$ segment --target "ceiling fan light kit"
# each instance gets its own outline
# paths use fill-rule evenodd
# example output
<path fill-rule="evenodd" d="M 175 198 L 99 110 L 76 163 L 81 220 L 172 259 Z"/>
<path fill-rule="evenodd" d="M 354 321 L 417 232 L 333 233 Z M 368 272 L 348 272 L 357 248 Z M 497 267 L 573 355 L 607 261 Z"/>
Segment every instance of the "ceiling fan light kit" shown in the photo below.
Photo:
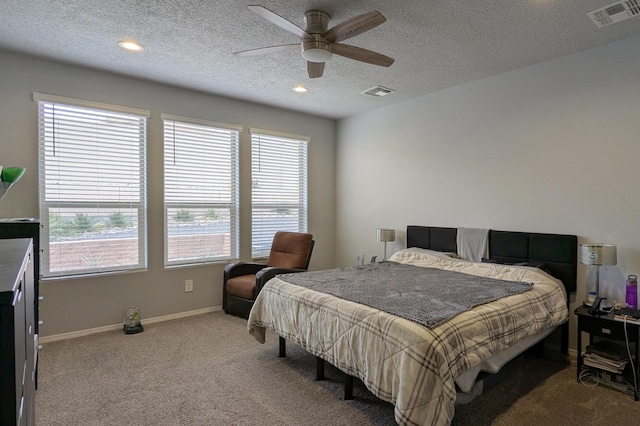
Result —
<path fill-rule="evenodd" d="M 326 41 L 318 40 L 305 40 L 302 44 L 302 57 L 308 61 L 319 63 L 325 62 L 331 59 L 333 55 L 330 49 L 330 45 Z"/>
<path fill-rule="evenodd" d="M 329 61 L 334 54 L 358 61 L 380 66 L 388 67 L 394 62 L 393 58 L 365 49 L 339 43 L 339 42 L 356 36 L 372 29 L 386 21 L 385 17 L 377 11 L 372 11 L 349 19 L 329 29 L 328 26 L 330 17 L 327 13 L 319 10 L 310 10 L 304 13 L 305 31 L 282 17 L 261 6 L 253 5 L 248 9 L 283 29 L 301 38 L 300 44 L 303 58 L 307 61 L 308 74 L 311 79 L 323 76 L 325 62 Z M 248 56 L 269 53 L 291 49 L 295 44 L 282 45 L 260 48 L 234 53 L 239 56 Z"/>

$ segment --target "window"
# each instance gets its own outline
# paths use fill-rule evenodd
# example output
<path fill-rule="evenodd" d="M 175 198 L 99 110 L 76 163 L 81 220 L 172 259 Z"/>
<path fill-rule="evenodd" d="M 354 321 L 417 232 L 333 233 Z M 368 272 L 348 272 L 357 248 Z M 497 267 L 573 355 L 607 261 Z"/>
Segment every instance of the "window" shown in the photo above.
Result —
<path fill-rule="evenodd" d="M 278 230 L 300 232 L 307 232 L 307 152 L 308 138 L 251 128 L 252 154 L 252 258 L 268 257 L 274 233 Z"/>
<path fill-rule="evenodd" d="M 45 277 L 67 276 L 96 273 L 146 269 L 146 122 L 150 112 L 102 104 L 34 93 L 34 99 L 39 105 L 40 218 L 42 226 L 42 272 Z"/>
<path fill-rule="evenodd" d="M 238 258 L 239 247 L 238 228 L 238 166 L 238 149 L 241 127 L 162 114 L 164 125 L 164 167 L 165 257 L 165 266 L 198 263 Z"/>

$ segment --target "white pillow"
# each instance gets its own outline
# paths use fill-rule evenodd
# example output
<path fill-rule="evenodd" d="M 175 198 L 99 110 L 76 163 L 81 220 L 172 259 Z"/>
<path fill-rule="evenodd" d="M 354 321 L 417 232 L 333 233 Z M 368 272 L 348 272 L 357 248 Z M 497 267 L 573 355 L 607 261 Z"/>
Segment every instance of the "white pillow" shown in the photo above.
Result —
<path fill-rule="evenodd" d="M 414 247 L 406 248 L 394 253 L 389 259 L 390 261 L 394 261 L 394 255 L 404 253 L 411 254 L 425 254 L 440 258 L 447 259 L 460 259 L 456 252 L 444 252 L 433 250 Z"/>

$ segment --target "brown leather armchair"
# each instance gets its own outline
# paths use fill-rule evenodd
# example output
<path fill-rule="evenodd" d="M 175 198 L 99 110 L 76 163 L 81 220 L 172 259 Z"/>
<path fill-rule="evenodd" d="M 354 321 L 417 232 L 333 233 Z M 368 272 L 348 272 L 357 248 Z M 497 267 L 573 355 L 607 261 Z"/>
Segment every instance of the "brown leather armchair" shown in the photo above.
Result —
<path fill-rule="evenodd" d="M 267 263 L 263 264 L 248 262 L 239 262 L 228 264 L 224 270 L 223 293 L 223 308 L 226 313 L 241 317 L 248 318 L 252 306 L 258 294 L 266 282 L 278 274 L 307 271 L 314 245 L 313 234 L 305 233 L 278 231 L 274 236 L 270 253 Z"/>

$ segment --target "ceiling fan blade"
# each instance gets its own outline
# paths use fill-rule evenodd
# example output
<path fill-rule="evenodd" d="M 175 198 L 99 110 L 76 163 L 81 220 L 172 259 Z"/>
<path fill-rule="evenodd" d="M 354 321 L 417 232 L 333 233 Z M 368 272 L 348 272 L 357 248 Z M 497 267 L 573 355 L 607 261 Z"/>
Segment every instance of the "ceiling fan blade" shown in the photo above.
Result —
<path fill-rule="evenodd" d="M 282 51 L 289 50 L 296 48 L 300 49 L 300 44 L 296 43 L 297 44 L 292 44 L 282 45 L 267 47 L 252 49 L 244 51 L 236 52 L 235 51 L 234 55 L 241 56 L 249 56 L 265 54 Z"/>
<path fill-rule="evenodd" d="M 331 48 L 333 53 L 341 56 L 363 62 L 381 66 L 388 67 L 394 63 L 394 59 L 382 54 L 365 49 L 353 46 L 341 44 L 332 44 Z"/>
<path fill-rule="evenodd" d="M 317 78 L 322 76 L 324 71 L 325 63 L 323 62 L 317 63 L 319 62 L 312 62 L 308 61 L 307 64 L 309 78 Z"/>
<path fill-rule="evenodd" d="M 331 43 L 336 43 L 356 36 L 369 30 L 385 22 L 386 18 L 376 10 L 354 17 L 343 22 L 326 31 L 322 36 Z"/>
<path fill-rule="evenodd" d="M 311 38 L 311 36 L 305 31 L 294 24 L 273 12 L 261 6 L 257 5 L 251 5 L 247 7 L 253 12 L 257 14 L 283 29 L 287 31 L 296 35 L 301 38 Z"/>

